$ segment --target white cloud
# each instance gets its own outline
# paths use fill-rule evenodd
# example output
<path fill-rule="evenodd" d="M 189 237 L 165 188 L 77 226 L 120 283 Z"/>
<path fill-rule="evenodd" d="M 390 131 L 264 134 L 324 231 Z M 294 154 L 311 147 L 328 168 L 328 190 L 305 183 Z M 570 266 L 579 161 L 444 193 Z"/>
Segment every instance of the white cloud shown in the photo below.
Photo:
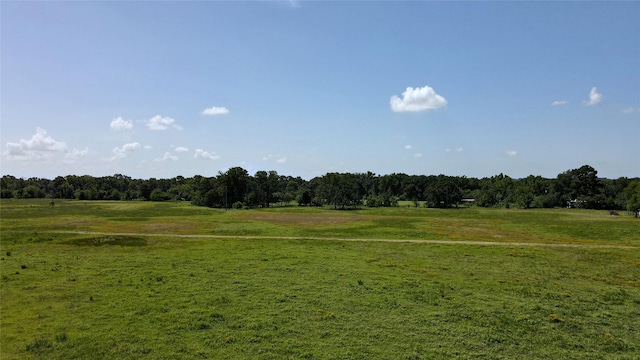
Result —
<path fill-rule="evenodd" d="M 404 148 L 408 150 L 413 148 L 412 147 L 411 145 L 405 145 L 405 147 Z"/>
<path fill-rule="evenodd" d="M 213 106 L 213 107 L 205 109 L 202 113 L 204 115 L 221 115 L 228 114 L 229 112 L 229 110 L 225 107 L 219 107 Z"/>
<path fill-rule="evenodd" d="M 86 148 L 82 150 L 75 149 L 67 154 L 65 157 L 70 160 L 76 160 L 85 157 L 88 153 L 89 152 L 88 148 Z"/>
<path fill-rule="evenodd" d="M 169 152 L 165 152 L 164 156 L 159 160 L 162 161 L 177 161 L 179 158 L 176 156 L 171 155 L 171 153 Z"/>
<path fill-rule="evenodd" d="M 117 117 L 111 121 L 110 126 L 112 130 L 117 131 L 129 130 L 133 128 L 133 122 L 130 120 L 126 120 L 121 117 Z"/>
<path fill-rule="evenodd" d="M 214 153 L 212 154 L 208 152 L 201 149 L 196 149 L 195 152 L 194 158 L 200 159 L 215 160 L 219 159 L 221 157 L 220 156 Z"/>
<path fill-rule="evenodd" d="M 517 155 L 517 151 L 511 150 L 510 150 L 506 152 L 507 155 L 511 157 L 515 156 Z"/>
<path fill-rule="evenodd" d="M 417 153 L 413 155 L 415 156 L 413 157 L 418 158 L 420 158 L 424 155 L 421 153 Z"/>
<path fill-rule="evenodd" d="M 284 158 L 277 159 L 276 162 L 279 163 L 286 163 L 287 159 L 286 157 L 282 157 Z"/>
<path fill-rule="evenodd" d="M 66 152 L 67 148 L 66 143 L 57 141 L 48 135 L 46 130 L 38 127 L 35 134 L 29 140 L 22 139 L 17 143 L 8 142 L 6 145 L 7 151 L 5 154 L 11 158 L 32 159 L 39 159 L 56 152 Z"/>
<path fill-rule="evenodd" d="M 554 106 L 556 106 L 568 104 L 568 101 L 564 100 L 555 100 L 557 101 L 553 101 L 551 105 Z"/>
<path fill-rule="evenodd" d="M 112 151 L 114 154 L 114 156 L 106 160 L 113 161 L 127 157 L 127 153 L 130 153 L 135 151 L 141 148 L 141 144 L 137 142 L 132 142 L 134 143 L 130 143 L 124 144 L 121 148 L 115 147 Z"/>
<path fill-rule="evenodd" d="M 132 152 L 136 150 L 140 149 L 141 145 L 137 142 L 132 142 L 134 143 L 128 143 L 122 146 L 124 147 L 121 148 L 119 148 L 114 149 L 122 152 Z"/>
<path fill-rule="evenodd" d="M 175 148 L 174 151 L 178 153 L 184 152 L 188 152 L 189 150 L 188 148 L 179 146 Z"/>
<path fill-rule="evenodd" d="M 462 152 L 464 149 L 461 147 L 460 147 L 456 149 L 456 152 Z"/>
<path fill-rule="evenodd" d="M 182 127 L 176 124 L 174 118 L 164 117 L 157 115 L 147 121 L 147 126 L 152 130 L 159 131 L 168 129 L 169 127 L 177 129 L 182 131 Z"/>
<path fill-rule="evenodd" d="M 602 100 L 602 94 L 597 92 L 597 91 L 596 87 L 593 87 L 590 92 L 589 97 L 589 102 L 585 101 L 586 106 L 594 106 L 600 104 Z"/>
<path fill-rule="evenodd" d="M 620 112 L 627 114 L 629 113 L 640 112 L 640 108 L 634 109 L 633 107 L 629 107 L 629 108 L 622 109 L 622 111 Z"/>
<path fill-rule="evenodd" d="M 411 87 L 407 87 L 405 91 L 402 95 L 402 99 L 395 95 L 391 97 L 390 102 L 391 109 L 395 112 L 418 112 L 438 109 L 447 105 L 447 100 L 443 97 L 435 93 L 435 92 L 430 86 L 423 86 L 425 87 L 415 89 Z"/>

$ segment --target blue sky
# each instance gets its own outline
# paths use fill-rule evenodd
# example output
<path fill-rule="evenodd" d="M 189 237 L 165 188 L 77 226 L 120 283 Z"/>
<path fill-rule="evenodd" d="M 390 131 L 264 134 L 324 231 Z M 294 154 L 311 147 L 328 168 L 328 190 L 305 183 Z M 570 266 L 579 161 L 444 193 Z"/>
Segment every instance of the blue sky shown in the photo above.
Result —
<path fill-rule="evenodd" d="M 124 174 L 137 178 L 212 175 L 238 165 L 250 171 L 267 170 L 308 179 L 330 172 L 357 172 L 464 175 L 478 178 L 502 173 L 518 178 L 531 174 L 554 178 L 560 172 L 589 164 L 605 177 L 640 177 L 640 2 L 278 2 L 1 2 L 1 173 L 28 178 L 87 174 L 97 176 Z"/>

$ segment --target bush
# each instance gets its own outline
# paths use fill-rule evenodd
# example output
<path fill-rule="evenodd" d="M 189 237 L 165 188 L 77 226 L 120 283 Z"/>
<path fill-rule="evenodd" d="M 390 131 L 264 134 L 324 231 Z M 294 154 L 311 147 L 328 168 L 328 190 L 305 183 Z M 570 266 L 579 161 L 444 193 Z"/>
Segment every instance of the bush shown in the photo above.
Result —
<path fill-rule="evenodd" d="M 243 202 L 239 201 L 232 203 L 232 208 L 235 209 L 242 209 L 246 208 L 246 204 Z"/>

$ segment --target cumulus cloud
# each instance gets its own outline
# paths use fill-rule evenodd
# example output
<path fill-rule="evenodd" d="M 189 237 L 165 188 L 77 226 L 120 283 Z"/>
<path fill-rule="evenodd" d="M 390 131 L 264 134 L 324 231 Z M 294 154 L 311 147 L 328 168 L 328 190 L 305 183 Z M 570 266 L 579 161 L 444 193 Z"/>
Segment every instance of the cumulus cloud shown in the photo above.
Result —
<path fill-rule="evenodd" d="M 286 163 L 287 159 L 287 157 L 282 157 L 284 158 L 277 159 L 276 162 L 279 163 Z"/>
<path fill-rule="evenodd" d="M 421 153 L 417 153 L 413 155 L 415 156 L 413 157 L 418 158 L 420 158 L 424 155 Z"/>
<path fill-rule="evenodd" d="M 620 112 L 627 114 L 629 113 L 640 112 L 640 108 L 634 109 L 636 108 L 630 107 L 628 108 L 622 109 L 622 111 Z"/>
<path fill-rule="evenodd" d="M 23 139 L 16 143 L 10 142 L 6 144 L 7 151 L 6 154 L 11 158 L 37 159 L 45 157 L 56 152 L 66 152 L 67 146 L 65 142 L 56 141 L 52 137 L 48 135 L 46 130 L 38 127 L 35 134 L 29 140 Z"/>
<path fill-rule="evenodd" d="M 557 101 L 553 101 L 551 105 L 554 106 L 556 106 L 568 104 L 568 101 L 564 100 L 555 100 Z"/>
<path fill-rule="evenodd" d="M 194 158 L 199 159 L 212 160 L 216 160 L 220 158 L 220 156 L 214 153 L 212 154 L 208 152 L 201 149 L 196 149 L 195 152 Z"/>
<path fill-rule="evenodd" d="M 111 129 L 115 131 L 120 131 L 129 130 L 133 128 L 133 122 L 130 120 L 126 120 L 121 117 L 116 117 L 118 118 L 113 119 L 110 124 Z"/>
<path fill-rule="evenodd" d="M 412 149 L 412 146 L 410 145 L 405 145 L 405 149 L 410 150 L 408 149 Z"/>
<path fill-rule="evenodd" d="M 597 92 L 597 91 L 596 87 L 593 87 L 590 92 L 589 97 L 589 101 L 585 101 L 586 106 L 594 106 L 600 104 L 602 100 L 602 94 Z"/>
<path fill-rule="evenodd" d="M 147 125 L 151 130 L 158 131 L 167 130 L 168 128 L 172 128 L 182 130 L 182 127 L 176 124 L 174 118 L 164 117 L 157 115 L 147 121 Z"/>
<path fill-rule="evenodd" d="M 204 115 L 221 115 L 228 114 L 229 112 L 229 110 L 225 107 L 219 107 L 213 106 L 213 107 L 205 109 L 202 113 Z"/>
<path fill-rule="evenodd" d="M 119 147 L 114 148 L 112 151 L 115 155 L 107 160 L 112 161 L 113 161 L 127 157 L 127 153 L 130 153 L 135 151 L 141 148 L 141 144 L 137 142 L 132 142 L 134 143 L 128 143 L 119 148 Z"/>
<path fill-rule="evenodd" d="M 162 161 L 177 161 L 179 157 L 171 155 L 171 153 L 169 152 L 165 152 L 164 156 L 159 160 Z"/>
<path fill-rule="evenodd" d="M 461 147 L 458 148 L 454 150 L 453 150 L 449 148 L 448 148 L 444 151 L 448 152 L 452 152 L 453 151 L 458 152 L 462 152 L 464 149 Z"/>
<path fill-rule="evenodd" d="M 179 146 L 175 148 L 174 151 L 178 153 L 184 152 L 188 152 L 189 150 L 188 148 Z"/>
<path fill-rule="evenodd" d="M 411 87 L 407 87 L 405 91 L 402 95 L 402 99 L 395 95 L 391 97 L 390 102 L 391 109 L 395 112 L 418 112 L 438 109 L 447 105 L 447 100 L 443 97 L 439 95 L 429 86 L 423 86 L 425 87 L 415 89 Z"/>
<path fill-rule="evenodd" d="M 81 150 L 75 149 L 72 151 L 68 153 L 67 153 L 65 157 L 69 160 L 77 160 L 84 157 L 88 154 L 89 150 L 90 149 L 86 148 Z"/>
<path fill-rule="evenodd" d="M 508 150 L 506 154 L 511 157 L 515 156 L 517 155 L 517 151 L 512 150 Z"/>

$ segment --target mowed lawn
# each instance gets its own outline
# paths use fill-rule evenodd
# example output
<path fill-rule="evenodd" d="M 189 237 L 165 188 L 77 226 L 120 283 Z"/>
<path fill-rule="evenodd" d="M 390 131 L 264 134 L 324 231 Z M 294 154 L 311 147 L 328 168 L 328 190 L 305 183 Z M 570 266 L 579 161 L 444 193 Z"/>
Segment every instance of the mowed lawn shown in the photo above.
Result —
<path fill-rule="evenodd" d="M 560 209 L 532 210 L 468 208 L 441 210 L 408 207 L 343 211 L 318 208 L 290 208 L 232 211 L 202 208 L 183 203 L 57 201 L 53 208 L 44 200 L 2 200 L 0 208 L 0 301 L 0 359 L 44 359 L 98 358 L 105 359 L 330 359 L 537 358 L 590 358 L 637 359 L 640 351 L 640 220 L 625 215 L 609 217 L 608 212 Z M 370 241 L 363 240 L 453 240 L 452 244 Z M 258 238 L 177 237 L 171 235 L 253 236 Z M 493 242 L 504 245 L 467 245 L 467 241 Z M 550 247 L 537 244 L 568 244 L 586 247 Z M 510 245 L 505 243 L 528 243 L 536 246 Z"/>

